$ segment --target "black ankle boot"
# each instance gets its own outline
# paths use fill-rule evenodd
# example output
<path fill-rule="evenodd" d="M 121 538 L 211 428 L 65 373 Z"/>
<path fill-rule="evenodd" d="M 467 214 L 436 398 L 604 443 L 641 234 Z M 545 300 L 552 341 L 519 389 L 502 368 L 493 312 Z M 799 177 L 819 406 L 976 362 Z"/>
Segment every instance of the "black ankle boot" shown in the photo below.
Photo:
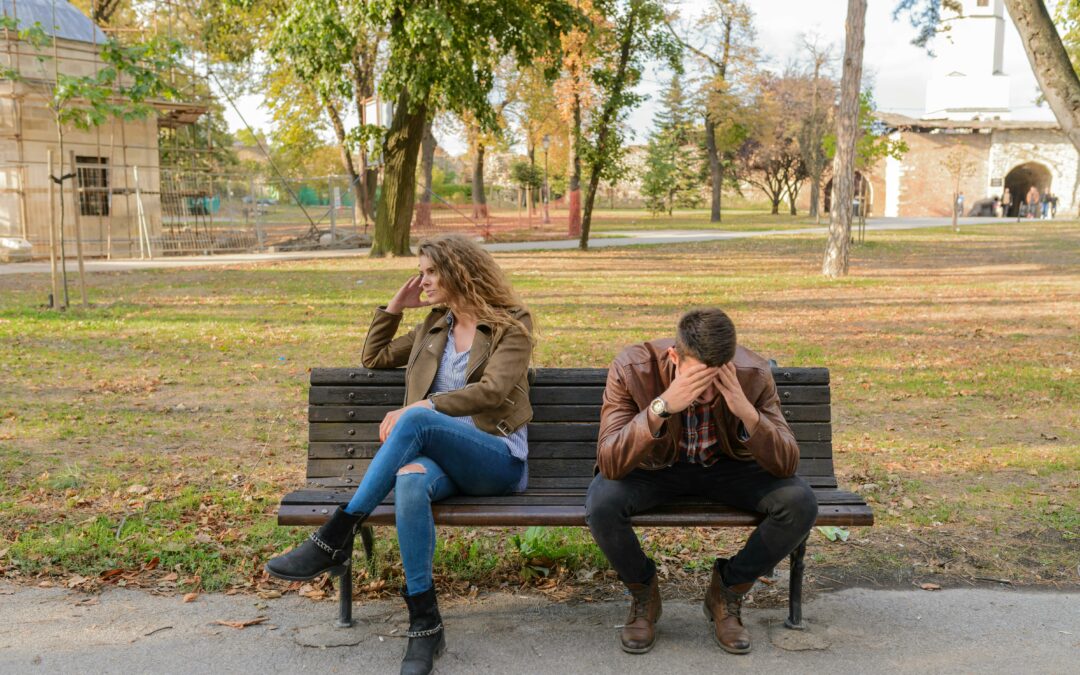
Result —
<path fill-rule="evenodd" d="M 439 612 L 434 587 L 425 592 L 415 596 L 404 595 L 409 611 L 410 624 L 407 634 L 409 640 L 406 652 L 401 665 L 400 675 L 427 675 L 432 672 L 434 658 L 440 655 L 445 649 L 445 639 L 441 617 Z"/>
<path fill-rule="evenodd" d="M 287 553 L 269 560 L 265 566 L 266 571 L 273 576 L 292 581 L 305 581 L 327 572 L 338 575 L 344 572 L 345 565 L 351 558 L 355 533 L 366 517 L 366 514 L 351 515 L 338 507 L 329 520 L 315 532 L 301 545 Z"/>

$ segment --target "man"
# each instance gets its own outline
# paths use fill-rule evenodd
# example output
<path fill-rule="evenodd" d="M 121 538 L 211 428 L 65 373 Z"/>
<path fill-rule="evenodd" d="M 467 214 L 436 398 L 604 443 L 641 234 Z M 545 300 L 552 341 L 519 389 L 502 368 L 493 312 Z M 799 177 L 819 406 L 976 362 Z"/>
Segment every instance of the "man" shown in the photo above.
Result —
<path fill-rule="evenodd" d="M 687 494 L 765 515 L 763 520 L 736 556 L 716 559 L 703 606 L 718 645 L 730 653 L 749 653 L 752 641 L 741 619 L 741 601 L 759 576 L 768 572 L 806 538 L 817 516 L 817 501 L 810 486 L 796 474 L 800 452 L 789 426 L 785 422 L 768 363 L 758 355 L 736 344 L 735 328 L 728 316 L 717 308 L 686 312 L 678 322 L 676 337 L 633 345 L 623 350 L 610 366 L 602 407 L 596 473 L 587 493 L 586 512 L 591 533 L 632 595 L 629 616 L 619 636 L 624 651 L 643 654 L 652 648 L 661 605 L 655 564 L 645 556 L 631 525 L 631 517 Z"/>

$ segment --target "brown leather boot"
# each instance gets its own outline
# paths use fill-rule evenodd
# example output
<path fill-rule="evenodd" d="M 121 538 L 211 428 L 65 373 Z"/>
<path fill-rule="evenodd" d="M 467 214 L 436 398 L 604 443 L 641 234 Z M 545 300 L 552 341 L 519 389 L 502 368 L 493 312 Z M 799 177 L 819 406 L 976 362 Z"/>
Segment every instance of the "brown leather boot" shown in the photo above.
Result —
<path fill-rule="evenodd" d="M 661 600 L 658 587 L 658 576 L 655 572 L 651 580 L 644 584 L 627 584 L 632 599 L 628 616 L 620 634 L 621 647 L 626 652 L 636 654 L 645 653 L 651 650 L 655 642 L 655 623 L 661 616 Z"/>
<path fill-rule="evenodd" d="M 749 633 L 742 623 L 741 616 L 742 597 L 753 587 L 753 581 L 729 587 L 724 584 L 721 573 L 722 567 L 726 560 L 719 558 L 713 567 L 711 581 L 704 600 L 704 613 L 713 625 L 713 635 L 718 645 L 729 653 L 744 654 L 751 650 L 751 641 Z"/>

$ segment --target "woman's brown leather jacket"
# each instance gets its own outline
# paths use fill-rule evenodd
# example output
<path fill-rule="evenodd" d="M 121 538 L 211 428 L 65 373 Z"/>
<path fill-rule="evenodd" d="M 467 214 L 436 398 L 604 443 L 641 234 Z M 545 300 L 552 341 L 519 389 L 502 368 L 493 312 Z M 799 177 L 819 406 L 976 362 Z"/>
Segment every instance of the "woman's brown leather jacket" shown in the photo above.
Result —
<path fill-rule="evenodd" d="M 467 364 L 466 385 L 456 391 L 441 393 L 431 397 L 435 409 L 450 416 L 471 416 L 479 429 L 497 435 L 508 436 L 532 419 L 528 375 L 532 349 L 532 338 L 516 326 L 490 326 L 479 322 Z M 404 404 L 409 405 L 428 396 L 448 340 L 447 307 L 432 308 L 425 320 L 400 337 L 393 338 L 404 316 L 387 313 L 384 306 L 376 310 L 363 347 L 362 364 L 368 368 L 391 368 L 406 367 L 406 392 Z M 527 309 L 515 308 L 511 314 L 531 332 L 533 323 Z"/>

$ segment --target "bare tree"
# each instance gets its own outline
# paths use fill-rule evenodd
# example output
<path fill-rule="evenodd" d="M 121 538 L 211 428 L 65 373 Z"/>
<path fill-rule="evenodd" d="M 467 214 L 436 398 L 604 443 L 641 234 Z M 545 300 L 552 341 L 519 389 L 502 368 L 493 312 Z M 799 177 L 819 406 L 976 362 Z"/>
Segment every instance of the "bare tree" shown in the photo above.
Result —
<path fill-rule="evenodd" d="M 968 152 L 964 145 L 957 139 L 952 143 L 951 147 L 942 164 L 950 177 L 950 181 L 953 187 L 952 196 L 952 225 L 955 232 L 959 233 L 958 216 L 958 200 L 960 192 L 960 182 L 963 176 L 970 175 L 976 168 L 976 164 L 969 160 Z"/>
<path fill-rule="evenodd" d="M 801 124 L 797 138 L 804 165 L 810 184 L 810 194 L 809 215 L 820 222 L 822 179 L 828 160 L 823 141 L 829 129 L 829 123 L 832 117 L 835 86 L 833 81 L 828 75 L 833 57 L 831 45 L 821 46 L 817 37 L 811 38 L 804 36 L 803 41 L 808 58 L 808 67 L 811 84 L 810 98 L 807 113 Z"/>
<path fill-rule="evenodd" d="M 863 53 L 865 42 L 865 18 L 868 0 L 848 0 L 844 53 L 839 106 L 837 114 L 837 140 L 833 171 L 836 199 L 831 210 L 828 240 L 822 270 L 823 275 L 834 278 L 848 274 L 854 177 L 855 146 L 859 130 L 858 120 Z"/>

